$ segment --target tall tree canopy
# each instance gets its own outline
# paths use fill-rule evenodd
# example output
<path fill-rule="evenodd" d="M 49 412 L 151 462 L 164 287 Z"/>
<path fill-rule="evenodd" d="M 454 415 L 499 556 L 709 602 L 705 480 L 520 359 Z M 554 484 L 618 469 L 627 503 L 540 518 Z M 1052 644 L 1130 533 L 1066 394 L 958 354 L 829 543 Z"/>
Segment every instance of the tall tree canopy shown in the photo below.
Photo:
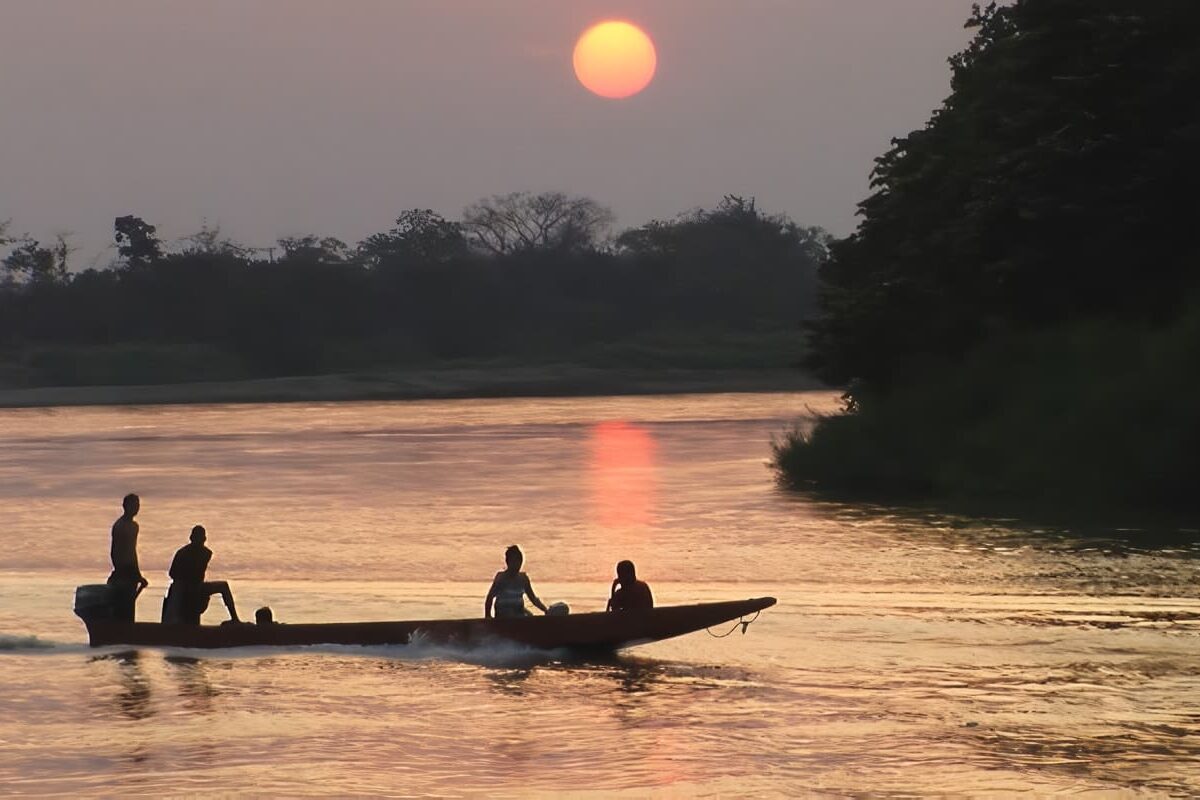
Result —
<path fill-rule="evenodd" d="M 5 240 L 0 243 L 13 245 L 11 250 L 0 262 L 0 270 L 3 274 L 3 283 L 9 286 L 24 283 L 35 285 L 62 284 L 68 281 L 70 256 L 78 249 L 70 245 L 70 233 L 57 233 L 54 244 L 49 247 L 43 247 L 40 242 L 26 235 L 16 240 Z"/>
<path fill-rule="evenodd" d="M 953 92 L 924 128 L 894 140 L 892 149 L 875 162 L 871 196 L 860 205 L 861 225 L 855 234 L 837 244 L 822 274 L 822 318 L 813 326 L 814 364 L 833 383 L 856 381 L 857 392 L 887 390 L 916 358 L 956 356 L 998 330 L 1041 326 L 1069 319 L 1108 316 L 1169 317 L 1197 281 L 1196 195 L 1200 171 L 1200 2 L 1187 0 L 1016 0 L 1012 5 L 976 7 L 969 23 L 978 32 L 968 49 L 951 59 Z"/>
<path fill-rule="evenodd" d="M 134 267 L 147 265 L 159 261 L 163 256 L 162 244 L 157 235 L 157 228 L 134 215 L 127 215 L 114 219 L 114 239 L 117 245 L 119 255 L 130 266 Z"/>
<path fill-rule="evenodd" d="M 430 209 L 412 209 L 402 213 L 397 219 L 394 227 L 389 232 L 373 234 L 361 243 L 358 248 L 359 253 L 370 266 L 388 268 L 418 265 L 443 264 L 464 257 L 469 250 L 462 223 L 450 221 Z"/>
<path fill-rule="evenodd" d="M 515 192 L 478 201 L 464 210 L 464 224 L 473 243 L 483 252 L 494 255 L 535 252 L 577 253 L 592 249 L 604 237 L 615 219 L 611 210 L 587 197 L 570 196 L 560 192 L 545 192 L 541 193 Z"/>
<path fill-rule="evenodd" d="M 300 262 L 312 264 L 344 264 L 350 258 L 350 248 L 346 243 L 335 237 L 322 237 L 310 234 L 305 235 L 279 238 L 276 243 L 282 252 L 281 260 L 285 262 Z"/>
<path fill-rule="evenodd" d="M 799 313 L 793 313 L 793 320 L 810 317 L 815 305 L 816 270 L 827 259 L 830 236 L 821 228 L 801 226 L 784 216 L 760 212 L 754 199 L 728 195 L 713 209 L 698 209 L 669 221 L 656 221 L 622 232 L 616 239 L 617 252 L 647 265 L 675 271 L 673 283 L 688 292 L 706 317 L 716 322 L 731 316 L 742 317 L 757 311 L 775 319 L 785 318 L 784 308 L 794 308 L 798 299 L 803 304 Z M 773 298 L 766 301 L 764 291 Z"/>

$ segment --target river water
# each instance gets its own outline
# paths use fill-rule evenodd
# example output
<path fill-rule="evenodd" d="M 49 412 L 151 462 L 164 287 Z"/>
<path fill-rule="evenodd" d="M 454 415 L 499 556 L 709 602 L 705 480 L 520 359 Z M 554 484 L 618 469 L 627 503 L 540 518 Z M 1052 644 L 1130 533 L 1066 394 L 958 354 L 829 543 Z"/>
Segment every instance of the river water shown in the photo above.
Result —
<path fill-rule="evenodd" d="M 771 437 L 798 420 L 836 405 L 832 394 L 813 393 L 654 397 L 27 410 L 0 410 L 0 793 L 29 795 L 227 793 L 428 796 L 793 796 L 800 793 L 910 795 L 1010 791 L 1195 795 L 1200 787 L 1200 533 L 1182 524 L 1055 526 L 808 499 L 776 488 L 766 465 Z M 230 579 L 243 616 L 268 603 L 283 622 L 475 616 L 507 544 L 519 543 L 538 594 L 581 611 L 603 609 L 615 561 L 632 558 L 662 604 L 773 595 L 781 601 L 742 633 L 718 639 L 699 633 L 593 663 L 505 646 L 459 651 L 424 646 L 230 651 L 91 649 L 70 610 L 73 586 L 106 577 L 109 528 L 128 491 L 142 494 L 140 560 L 152 584 L 139 606 L 139 619 L 157 619 L 170 556 L 197 522 L 206 525 L 215 554 L 209 577 Z M 204 620 L 224 619 L 216 600 Z"/>

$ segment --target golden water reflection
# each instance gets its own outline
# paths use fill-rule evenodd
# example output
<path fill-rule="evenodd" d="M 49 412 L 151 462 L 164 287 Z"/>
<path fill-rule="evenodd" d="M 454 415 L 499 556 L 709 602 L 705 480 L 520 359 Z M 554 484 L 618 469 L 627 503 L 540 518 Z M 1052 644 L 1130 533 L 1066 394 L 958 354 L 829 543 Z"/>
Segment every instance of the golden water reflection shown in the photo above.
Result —
<path fill-rule="evenodd" d="M 650 431 L 645 427 L 622 421 L 605 421 L 591 427 L 589 443 L 589 474 L 593 521 L 603 528 L 629 528 L 649 526 L 654 523 L 657 488 L 656 443 Z"/>

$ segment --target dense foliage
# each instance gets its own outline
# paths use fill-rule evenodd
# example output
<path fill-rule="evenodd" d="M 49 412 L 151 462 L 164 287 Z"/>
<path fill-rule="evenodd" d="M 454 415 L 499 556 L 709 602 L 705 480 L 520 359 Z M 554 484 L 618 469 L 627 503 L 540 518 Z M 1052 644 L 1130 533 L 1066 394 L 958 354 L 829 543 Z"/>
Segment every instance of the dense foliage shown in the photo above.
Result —
<path fill-rule="evenodd" d="M 1192 0 L 1018 0 L 974 10 L 975 41 L 952 60 L 952 93 L 923 129 L 901 138 L 875 164 L 872 195 L 860 205 L 862 221 L 855 235 L 834 244 L 832 260 L 822 269 L 821 316 L 812 327 L 812 364 L 827 380 L 848 386 L 849 413 L 779 447 L 778 466 L 791 482 L 987 493 L 1099 494 L 1106 491 L 1133 500 L 1191 497 L 1180 476 L 1195 466 L 1200 434 L 1194 402 L 1200 245 L 1193 232 L 1200 159 L 1200 4 Z"/>
<path fill-rule="evenodd" d="M 270 251 L 249 251 L 209 227 L 168 248 L 151 223 L 133 215 L 115 219 L 114 234 L 118 258 L 109 268 L 75 273 L 66 268 L 71 249 L 65 239 L 47 248 L 27 237 L 9 238 L 0 276 L 0 384 L 176 381 L 311 373 L 458 359 L 568 359 L 582 349 L 643 339 L 706 340 L 797 330 L 802 319 L 794 300 L 814 306 L 817 270 L 826 256 L 826 234 L 759 211 L 752 201 L 729 196 L 716 207 L 610 236 L 611 212 L 593 200 L 554 193 L 518 193 L 485 199 L 469 207 L 459 222 L 419 208 L 403 213 L 391 230 L 375 234 L 353 247 L 333 238 L 302 236 L 283 239 Z"/>
<path fill-rule="evenodd" d="M 969 49 L 952 59 L 952 94 L 924 128 L 899 139 L 875 165 L 872 196 L 862 203 L 860 230 L 835 246 L 835 257 L 823 272 L 823 316 L 814 329 L 818 363 L 831 380 L 884 387 L 927 354 L 959 354 L 998 330 L 1088 316 L 1152 319 L 1173 313 L 1185 291 L 1197 283 L 1198 240 L 1192 234 L 1200 154 L 1200 4 L 1192 0 L 1022 0 L 1011 5 L 978 10 L 971 22 L 979 31 Z"/>
<path fill-rule="evenodd" d="M 1196 475 L 1200 475 L 1200 369 L 1200 303 L 1191 312 L 1165 326 L 1088 321 L 989 338 L 951 366 L 933 363 L 897 385 L 884 396 L 861 401 L 852 413 L 824 418 L 813 430 L 792 431 L 776 445 L 776 466 L 789 483 L 878 496 L 918 495 L 973 500 L 982 498 L 1017 499 L 1024 505 L 1125 505 L 1193 507 L 1197 504 Z"/>

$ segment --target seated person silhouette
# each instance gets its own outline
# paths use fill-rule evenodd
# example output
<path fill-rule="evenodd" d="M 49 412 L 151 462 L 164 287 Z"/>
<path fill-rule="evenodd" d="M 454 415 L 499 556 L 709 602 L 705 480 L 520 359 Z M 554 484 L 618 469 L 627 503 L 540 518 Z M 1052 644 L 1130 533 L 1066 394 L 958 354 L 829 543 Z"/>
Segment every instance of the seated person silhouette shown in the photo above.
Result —
<path fill-rule="evenodd" d="M 624 560 L 617 564 L 616 568 L 617 576 L 613 583 L 611 593 L 607 607 L 607 611 L 617 611 L 640 610 L 653 608 L 654 604 L 652 593 L 648 585 L 636 578 L 636 568 L 632 561 Z"/>
<path fill-rule="evenodd" d="M 213 552 L 205 546 L 206 530 L 197 524 L 192 530 L 189 544 L 179 549 L 174 556 L 169 572 L 172 582 L 163 607 L 163 623 L 198 625 L 212 595 L 220 594 L 231 617 L 230 622 L 240 622 L 228 583 L 224 581 L 209 582 L 205 580 L 207 567 Z"/>
<path fill-rule="evenodd" d="M 512 545 L 504 552 L 507 568 L 497 573 L 485 599 L 485 618 L 492 618 L 494 602 L 496 618 L 510 618 L 532 616 L 523 603 L 526 594 L 532 603 L 545 614 L 548 607 L 535 595 L 527 574 L 520 571 L 523 561 L 523 554 L 517 545 Z"/>
<path fill-rule="evenodd" d="M 256 610 L 255 615 L 255 625 L 271 625 L 278 624 L 274 618 L 272 609 L 267 605 Z"/>

